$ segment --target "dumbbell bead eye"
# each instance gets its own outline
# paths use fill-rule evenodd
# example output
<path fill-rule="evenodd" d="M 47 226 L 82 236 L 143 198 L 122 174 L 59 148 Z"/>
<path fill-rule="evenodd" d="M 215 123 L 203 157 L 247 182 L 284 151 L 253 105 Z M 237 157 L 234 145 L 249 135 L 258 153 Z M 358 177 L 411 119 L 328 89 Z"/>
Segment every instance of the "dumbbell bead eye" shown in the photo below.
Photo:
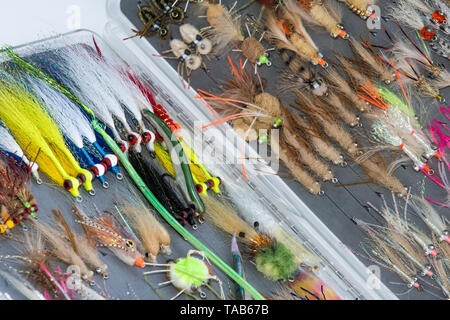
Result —
<path fill-rule="evenodd" d="M 146 143 L 150 142 L 151 138 L 151 137 L 150 133 L 146 132 L 145 131 L 142 135 L 143 142 Z"/>
<path fill-rule="evenodd" d="M 117 143 L 117 144 L 122 152 L 126 152 L 128 148 L 128 144 L 125 142 L 121 141 Z"/>
<path fill-rule="evenodd" d="M 101 162 L 101 163 L 95 165 L 90 168 L 90 171 L 97 177 L 103 176 L 106 172 L 107 170 L 107 166 L 105 163 Z"/>
<path fill-rule="evenodd" d="M 69 180 L 65 180 L 63 184 L 65 190 L 68 191 L 72 189 L 73 187 L 73 185 L 71 181 Z"/>
<path fill-rule="evenodd" d="M 79 174 L 77 177 L 81 183 L 82 185 L 85 181 L 86 183 L 86 176 L 83 174 Z"/>
<path fill-rule="evenodd" d="M 105 165 L 106 165 L 106 168 L 113 167 L 117 165 L 118 163 L 118 157 L 114 154 L 107 154 L 105 157 L 101 162 Z"/>
<path fill-rule="evenodd" d="M 129 134 L 127 137 L 127 141 L 131 144 L 129 145 L 135 145 L 138 141 L 138 137 L 137 139 L 136 135 L 133 134 Z"/>

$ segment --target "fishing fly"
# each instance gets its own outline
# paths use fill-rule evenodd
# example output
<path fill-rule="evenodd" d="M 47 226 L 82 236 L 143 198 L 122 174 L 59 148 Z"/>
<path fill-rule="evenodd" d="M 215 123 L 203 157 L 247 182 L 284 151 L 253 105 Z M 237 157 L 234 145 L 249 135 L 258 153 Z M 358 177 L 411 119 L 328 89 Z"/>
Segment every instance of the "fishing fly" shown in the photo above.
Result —
<path fill-rule="evenodd" d="M 1 217 L 0 224 L 0 233 L 10 232 L 16 225 L 24 225 L 24 222 L 31 218 L 35 218 L 39 208 L 36 200 L 31 191 L 29 175 L 22 167 L 16 165 L 15 161 L 0 154 L 0 173 L 1 177 L 0 182 L 1 193 L 0 200 L 0 213 Z"/>
<path fill-rule="evenodd" d="M 112 214 L 107 212 L 101 213 L 98 217 L 94 218 L 89 217 L 78 210 L 78 212 L 81 217 L 76 220 L 76 222 L 86 227 L 86 231 L 96 240 L 97 247 L 105 247 L 112 251 L 116 257 L 129 266 L 135 265 L 142 268 L 146 265 L 141 253 L 137 249 L 134 241 L 125 236 L 116 226 L 117 223 L 114 222 Z"/>
<path fill-rule="evenodd" d="M 305 64 L 302 59 L 287 50 L 281 50 L 281 57 L 288 67 L 283 70 L 280 75 L 279 80 L 280 91 L 284 93 L 285 92 L 308 89 L 315 95 L 320 96 L 326 96 L 328 93 L 328 86 L 321 75 L 316 72 L 312 67 Z"/>
<path fill-rule="evenodd" d="M 139 30 L 131 30 L 136 34 L 123 40 L 127 40 L 136 37 L 150 37 L 156 34 L 163 40 L 169 38 L 171 34 L 169 24 L 181 24 L 184 19 L 186 10 L 190 0 L 186 0 L 187 4 L 184 10 L 177 6 L 177 4 L 182 1 L 177 0 L 173 1 L 157 0 L 152 0 L 153 6 L 149 4 L 144 6 L 141 0 L 138 3 L 138 17 L 144 26 Z"/>
<path fill-rule="evenodd" d="M 434 19 L 425 19 L 415 6 L 411 5 L 410 1 L 398 1 L 391 8 L 390 16 L 394 19 L 399 21 L 403 25 L 407 26 L 412 29 L 418 32 L 422 39 L 428 42 L 433 51 L 434 51 L 441 56 L 448 59 L 449 55 L 449 46 L 445 38 L 439 37 L 439 32 L 432 21 Z M 441 17 L 435 17 L 442 21 L 447 21 Z M 417 0 L 412 2 L 417 3 Z"/>
<path fill-rule="evenodd" d="M 12 135 L 10 131 L 0 119 L 0 149 L 2 153 L 11 157 L 15 158 L 18 166 L 25 165 L 26 169 L 33 177 L 37 184 L 41 184 L 42 182 L 39 175 L 39 165 L 35 162 L 31 161 L 25 156 L 24 152 L 19 145 Z"/>
<path fill-rule="evenodd" d="M 302 8 L 302 16 L 307 23 L 314 25 L 319 26 L 329 33 L 332 38 L 337 38 L 348 39 L 349 35 L 344 28 L 343 24 L 341 23 L 342 19 L 342 11 L 336 6 L 328 8 L 331 4 L 329 3 L 326 5 L 323 1 L 319 0 L 300 0 L 296 3 Z"/>
<path fill-rule="evenodd" d="M 277 12 L 271 11 L 267 13 L 265 22 L 268 30 L 266 35 L 268 40 L 274 43 L 275 47 L 279 49 L 286 49 L 295 52 L 300 58 L 313 64 L 314 65 L 319 65 L 326 68 L 328 64 L 324 59 L 317 46 L 307 32 L 303 24 L 301 16 L 301 8 L 293 1 L 291 0 L 284 3 Z"/>
<path fill-rule="evenodd" d="M 35 97 L 25 90 L 11 81 L 6 82 L 4 81 L 0 87 L 0 101 L 1 107 L 0 116 L 11 131 L 19 145 L 25 150 L 29 158 L 39 158 L 38 162 L 43 173 L 80 200 L 78 188 L 81 180 L 74 178 L 80 173 L 86 177 L 86 188 L 91 190 L 90 180 L 92 176 L 90 172 L 83 171 L 79 166 L 67 148 L 59 129 L 49 116 L 45 114 L 41 107 L 36 101 Z M 44 129 L 49 134 L 45 137 L 40 129 Z M 41 121 L 37 122 L 35 121 L 38 117 Z M 54 143 L 55 148 L 52 148 L 51 143 Z M 60 152 L 55 153 L 56 148 Z M 23 126 L 24 121 L 28 124 Z"/>
<path fill-rule="evenodd" d="M 170 259 L 166 264 L 152 263 L 147 263 L 148 266 L 163 267 L 165 269 L 144 272 L 144 276 L 157 273 L 166 273 L 169 280 L 158 285 L 172 284 L 179 292 L 169 300 L 174 300 L 181 295 L 184 294 L 191 297 L 196 298 L 194 294 L 198 292 L 202 300 L 207 298 L 207 294 L 203 291 L 203 287 L 206 287 L 214 293 L 218 299 L 224 300 L 225 296 L 223 291 L 222 282 L 213 272 L 211 265 L 204 253 L 196 250 L 189 250 L 185 258 L 180 258 L 174 261 Z M 220 295 L 215 291 L 209 283 L 213 281 L 217 282 L 220 288 Z"/>

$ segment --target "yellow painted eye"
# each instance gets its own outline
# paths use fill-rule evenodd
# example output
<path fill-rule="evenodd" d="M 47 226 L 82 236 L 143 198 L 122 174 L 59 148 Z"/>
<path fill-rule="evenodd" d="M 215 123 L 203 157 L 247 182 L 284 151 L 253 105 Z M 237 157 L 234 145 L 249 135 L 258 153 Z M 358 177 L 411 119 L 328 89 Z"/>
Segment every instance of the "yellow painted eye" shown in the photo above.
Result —
<path fill-rule="evenodd" d="M 126 242 L 126 246 L 129 248 L 133 248 L 134 246 L 134 242 L 131 240 L 127 240 Z"/>

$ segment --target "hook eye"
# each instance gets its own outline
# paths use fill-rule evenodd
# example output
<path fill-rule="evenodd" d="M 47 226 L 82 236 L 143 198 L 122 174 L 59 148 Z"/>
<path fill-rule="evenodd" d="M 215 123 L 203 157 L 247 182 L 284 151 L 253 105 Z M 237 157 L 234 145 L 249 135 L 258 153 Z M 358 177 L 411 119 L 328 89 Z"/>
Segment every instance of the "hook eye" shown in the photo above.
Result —
<path fill-rule="evenodd" d="M 116 176 L 117 180 L 121 181 L 122 179 L 123 181 L 123 174 L 121 173 L 117 173 Z"/>
<path fill-rule="evenodd" d="M 102 184 L 103 188 L 108 189 L 109 187 L 109 183 L 106 181 Z"/>
<path fill-rule="evenodd" d="M 79 197 L 76 197 L 76 201 L 79 203 L 80 203 L 84 200 L 83 199 L 81 196 L 77 196 Z"/>
<path fill-rule="evenodd" d="M 92 188 L 89 192 L 89 193 L 91 196 L 95 196 L 96 195 L 96 191 L 93 189 Z"/>

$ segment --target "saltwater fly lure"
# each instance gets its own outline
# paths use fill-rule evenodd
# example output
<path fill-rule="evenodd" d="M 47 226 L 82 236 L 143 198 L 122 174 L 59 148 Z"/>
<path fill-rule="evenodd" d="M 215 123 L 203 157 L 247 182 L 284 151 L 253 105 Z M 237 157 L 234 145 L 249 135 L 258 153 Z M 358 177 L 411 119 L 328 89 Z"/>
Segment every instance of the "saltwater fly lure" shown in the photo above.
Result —
<path fill-rule="evenodd" d="M 78 209 L 77 213 L 80 218 L 75 221 L 84 226 L 87 233 L 95 239 L 98 247 L 106 247 L 112 251 L 118 258 L 126 264 L 131 266 L 135 265 L 142 268 L 146 265 L 145 264 L 142 254 L 137 249 L 134 241 L 121 232 L 116 225 L 111 214 L 106 212 L 99 215 L 98 217 L 94 218 L 89 217 Z"/>
<path fill-rule="evenodd" d="M 0 210 L 0 233 L 9 232 L 15 225 L 24 223 L 30 217 L 34 218 L 38 210 L 38 206 L 36 200 L 31 192 L 29 175 L 22 166 L 17 166 L 14 160 L 6 157 L 2 154 L 0 154 Z"/>
<path fill-rule="evenodd" d="M 424 53 L 427 52 L 426 44 L 424 44 L 425 50 L 420 49 L 418 45 L 413 42 L 411 38 L 407 37 L 407 41 L 397 40 L 393 41 L 393 46 L 391 50 L 395 63 L 400 72 L 404 77 L 406 84 L 412 82 L 419 95 L 436 98 L 440 102 L 445 102 L 444 98 L 438 91 L 445 88 L 450 85 L 450 75 L 448 71 L 442 68 L 433 62 L 431 55 Z M 421 70 L 425 71 L 425 74 L 419 74 Z"/>
<path fill-rule="evenodd" d="M 136 199 L 137 202 L 134 203 L 126 201 L 120 201 L 121 204 L 115 209 L 122 215 L 128 218 L 129 226 L 136 231 L 137 235 L 142 245 L 144 253 L 144 257 L 151 262 L 155 262 L 159 253 L 170 254 L 171 252 L 170 246 L 171 240 L 169 234 L 162 224 L 158 221 L 154 215 L 141 201 Z"/>
<path fill-rule="evenodd" d="M 42 171 L 52 180 L 70 192 L 73 196 L 78 197 L 80 181 L 75 178 L 79 172 L 84 174 L 88 178 L 92 178 L 91 172 L 86 172 L 81 169 L 77 172 L 73 165 L 76 161 L 73 157 L 68 161 L 70 152 L 67 148 L 57 126 L 52 120 L 43 110 L 35 97 L 15 83 L 8 74 L 6 81 L 2 81 L 0 88 L 0 116 L 11 131 L 19 144 L 26 152 L 29 158 L 39 158 L 38 162 Z M 45 128 L 53 136 L 46 136 L 39 130 Z M 59 153 L 54 152 L 57 147 L 59 149 Z M 42 122 L 34 121 L 41 118 Z M 90 184 L 90 180 L 86 179 L 86 182 Z M 27 125 L 23 126 L 25 120 Z"/>
<path fill-rule="evenodd" d="M 221 202 L 209 196 L 204 199 L 207 209 L 205 216 L 208 222 L 208 220 L 231 236 L 237 233 L 237 239 L 245 245 L 246 250 L 250 256 L 256 263 L 256 267 L 264 276 L 273 281 L 289 279 L 297 267 L 296 258 L 288 248 L 281 242 L 276 240 L 267 234 L 257 232 L 249 225 L 239 217 L 232 207 Z"/>
<path fill-rule="evenodd" d="M 366 223 L 354 218 L 354 222 L 362 228 L 369 237 L 372 247 L 366 249 L 369 255 L 382 265 L 395 272 L 404 280 L 409 287 L 414 287 L 418 289 L 423 289 L 423 284 L 418 283 L 418 277 L 427 276 L 436 281 L 442 289 L 444 294 L 448 297 L 447 263 L 449 256 L 449 238 L 446 230 L 447 226 L 427 201 L 414 195 L 406 198 L 405 204 L 402 212 L 393 196 L 393 210 L 388 205 L 382 194 L 383 208 L 379 209 L 368 202 L 368 210 L 378 213 L 385 223 L 381 226 Z M 431 236 L 424 232 L 410 222 L 408 218 L 408 204 L 423 219 L 430 228 Z"/>
<path fill-rule="evenodd" d="M 297 56 L 287 50 L 281 50 L 281 57 L 288 67 L 284 69 L 281 73 L 279 81 L 279 86 L 282 93 L 290 91 L 309 89 L 315 95 L 322 96 L 327 94 L 328 88 L 327 83 L 323 80 L 322 76 L 315 71 L 313 67 L 307 65 Z"/>
<path fill-rule="evenodd" d="M 202 1 L 197 4 L 201 9 L 205 11 L 205 17 L 210 26 L 201 29 L 202 34 L 212 41 L 215 47 L 216 52 L 219 53 L 223 51 L 228 44 L 234 41 L 239 42 L 244 40 L 241 30 L 241 20 L 239 16 L 233 13 L 234 6 L 229 11 L 225 6 L 220 3 L 213 3 L 209 1 Z"/>
<path fill-rule="evenodd" d="M 124 87 L 114 88 L 110 85 L 120 85 L 120 80 L 116 81 L 115 74 L 110 72 L 108 65 L 102 61 L 102 58 L 94 51 L 79 45 L 75 47 L 68 47 L 64 48 L 56 55 L 37 58 L 37 64 L 52 75 L 65 86 L 71 89 L 73 94 L 82 102 L 91 106 L 96 115 L 107 127 L 113 134 L 117 142 L 126 150 L 134 143 L 141 139 L 139 134 L 133 131 L 128 123 L 124 110 L 120 103 L 125 100 L 127 102 L 131 100 L 134 103 L 126 106 L 131 108 L 135 102 L 134 98 L 126 91 Z M 123 93 L 128 96 L 126 100 L 117 97 Z M 93 84 L 98 85 L 98 90 L 94 88 Z M 117 128 L 121 128 L 122 136 Z M 138 115 L 138 112 L 133 115 Z"/>
<path fill-rule="evenodd" d="M 88 267 L 92 268 L 97 273 L 102 275 L 104 279 L 108 279 L 107 265 L 100 259 L 93 240 L 87 232 L 81 234 L 73 232 L 60 211 L 56 210 L 51 210 L 57 221 L 52 225 L 59 233 L 64 240 L 72 247 L 74 251 L 85 263 Z M 72 209 L 77 216 L 81 216 L 75 204 Z"/>
<path fill-rule="evenodd" d="M 326 106 L 316 99 L 312 99 L 304 95 L 300 95 L 292 106 L 300 110 L 309 119 L 310 123 L 316 123 L 331 140 L 336 142 L 346 153 L 350 158 L 361 166 L 365 174 L 369 177 L 371 181 L 384 187 L 394 192 L 400 196 L 407 196 L 407 190 L 399 180 L 387 170 L 384 159 L 379 155 L 370 159 L 361 157 L 362 151 L 359 145 L 355 141 L 352 135 L 339 123 Z"/>
<path fill-rule="evenodd" d="M 29 160 L 25 155 L 23 151 L 14 138 L 9 130 L 0 119 L 0 148 L 1 152 L 7 155 L 16 159 L 18 165 L 24 165 L 31 174 L 38 184 L 41 184 L 42 182 L 39 175 L 39 165 L 35 162 Z"/>
<path fill-rule="evenodd" d="M 445 21 L 447 21 L 446 17 L 440 11 L 433 17 L 424 17 L 422 13 L 418 10 L 417 6 L 412 5 L 411 2 L 416 4 L 420 2 L 415 0 L 413 1 L 407 0 L 409 1 L 398 1 L 392 6 L 390 14 L 392 18 L 397 20 L 402 24 L 418 32 L 422 39 L 428 42 L 433 50 L 438 54 L 448 59 L 449 57 L 449 48 L 446 37 L 447 33 Z M 439 30 L 443 30 L 438 26 L 441 25 L 445 26 L 443 32 L 445 37 L 440 37 Z"/>
<path fill-rule="evenodd" d="M 266 36 L 268 40 L 273 42 L 278 49 L 286 49 L 295 52 L 300 58 L 313 64 L 314 65 L 319 65 L 326 68 L 328 64 L 323 58 L 323 56 L 309 34 L 307 32 L 303 24 L 301 16 L 301 8 L 292 0 L 291 0 L 284 3 L 277 12 L 271 11 L 268 12 L 265 22 L 268 30 Z"/>
<path fill-rule="evenodd" d="M 322 0 L 300 0 L 297 2 L 302 9 L 302 16 L 307 23 L 314 25 L 319 26 L 329 33 L 331 37 L 335 38 L 340 37 L 344 39 L 349 39 L 349 34 L 345 30 L 341 22 L 342 18 L 342 12 L 337 6 L 333 6 L 329 3 L 326 5 Z M 330 6 L 328 9 L 327 5 Z"/>
<path fill-rule="evenodd" d="M 44 103 L 45 109 L 52 117 L 58 125 L 62 132 L 76 148 L 74 151 L 78 154 L 80 159 L 84 159 L 88 163 L 88 168 L 96 178 L 98 178 L 104 187 L 107 188 L 108 184 L 104 176 L 108 167 L 102 162 L 96 163 L 88 148 L 95 146 L 101 155 L 106 155 L 106 153 L 98 143 L 94 132 L 85 116 L 73 102 L 56 90 L 52 88 L 42 81 L 31 77 L 27 77 L 26 81 L 30 84 L 35 92 Z M 90 146 L 84 142 L 84 138 L 92 145 Z"/>
<path fill-rule="evenodd" d="M 153 263 L 148 263 L 149 266 L 164 267 L 164 269 L 144 272 L 144 276 L 157 273 L 166 273 L 169 281 L 158 284 L 160 285 L 171 284 L 180 292 L 170 299 L 172 300 L 176 299 L 179 295 L 185 294 L 195 299 L 199 299 L 194 294 L 198 292 L 201 298 L 205 299 L 207 296 L 202 287 L 206 287 L 214 293 L 218 299 L 224 300 L 225 298 L 221 280 L 214 274 L 209 261 L 203 252 L 194 250 L 190 250 L 186 257 L 177 259 L 176 261 L 170 260 L 165 264 Z M 218 283 L 220 290 L 220 295 L 215 291 L 209 283 L 214 280 Z"/>
<path fill-rule="evenodd" d="M 184 10 L 177 6 L 177 4 L 182 1 L 177 0 L 173 1 L 157 0 L 152 0 L 152 5 L 143 5 L 141 0 L 138 4 L 138 17 L 144 25 L 140 30 L 131 30 L 136 34 L 126 39 L 137 37 L 149 37 L 157 34 L 162 39 L 167 39 L 171 34 L 169 26 L 170 23 L 179 24 L 184 20 L 186 8 Z M 186 0 L 187 4 L 189 4 L 190 0 Z"/>
<path fill-rule="evenodd" d="M 205 127 L 233 120 L 232 125 L 236 132 L 243 136 L 244 140 L 262 140 L 261 134 L 267 135 L 268 130 L 272 129 L 281 130 L 281 141 L 278 149 L 273 146 L 275 152 L 278 152 L 296 179 L 314 194 L 318 194 L 320 190 L 320 185 L 311 174 L 300 166 L 295 164 L 295 158 L 322 180 L 337 182 L 330 168 L 312 152 L 309 144 L 288 125 L 284 126 L 287 116 L 280 102 L 277 98 L 262 90 L 258 85 L 252 74 L 244 70 L 242 64 L 239 72 L 230 61 L 233 74 L 233 79 L 227 83 L 224 91 L 218 97 L 199 89 L 202 99 L 210 102 L 216 110 L 220 112 L 224 117 Z M 241 111 L 237 113 L 231 113 L 236 109 Z"/>
<path fill-rule="evenodd" d="M 172 53 L 175 57 L 169 57 L 165 56 L 164 58 L 169 59 L 175 58 L 179 61 L 177 69 L 181 81 L 183 81 L 184 73 L 185 68 L 188 79 L 188 83 L 190 83 L 191 72 L 197 70 L 202 66 L 207 72 L 207 69 L 203 61 L 202 56 L 210 53 L 212 49 L 212 44 L 210 40 L 203 38 L 198 30 L 193 26 L 189 24 L 185 24 L 180 27 L 180 32 L 183 39 L 184 40 L 174 39 L 170 41 L 170 50 L 164 51 L 163 54 L 168 53 Z"/>
<path fill-rule="evenodd" d="M 244 66 L 249 62 L 254 68 L 256 74 L 258 67 L 265 65 L 269 67 L 273 64 L 269 59 L 272 48 L 266 49 L 261 42 L 264 37 L 264 32 L 258 39 L 254 32 L 250 31 L 249 23 L 243 21 L 240 16 L 233 12 L 234 6 L 228 11 L 223 5 L 205 2 L 200 6 L 207 11 L 205 16 L 210 26 L 201 29 L 202 33 L 211 40 L 215 47 L 215 52 L 220 55 L 230 43 L 236 48 L 232 50 L 240 53 L 245 57 Z M 248 34 L 243 33 L 241 29 L 244 25 Z"/>

